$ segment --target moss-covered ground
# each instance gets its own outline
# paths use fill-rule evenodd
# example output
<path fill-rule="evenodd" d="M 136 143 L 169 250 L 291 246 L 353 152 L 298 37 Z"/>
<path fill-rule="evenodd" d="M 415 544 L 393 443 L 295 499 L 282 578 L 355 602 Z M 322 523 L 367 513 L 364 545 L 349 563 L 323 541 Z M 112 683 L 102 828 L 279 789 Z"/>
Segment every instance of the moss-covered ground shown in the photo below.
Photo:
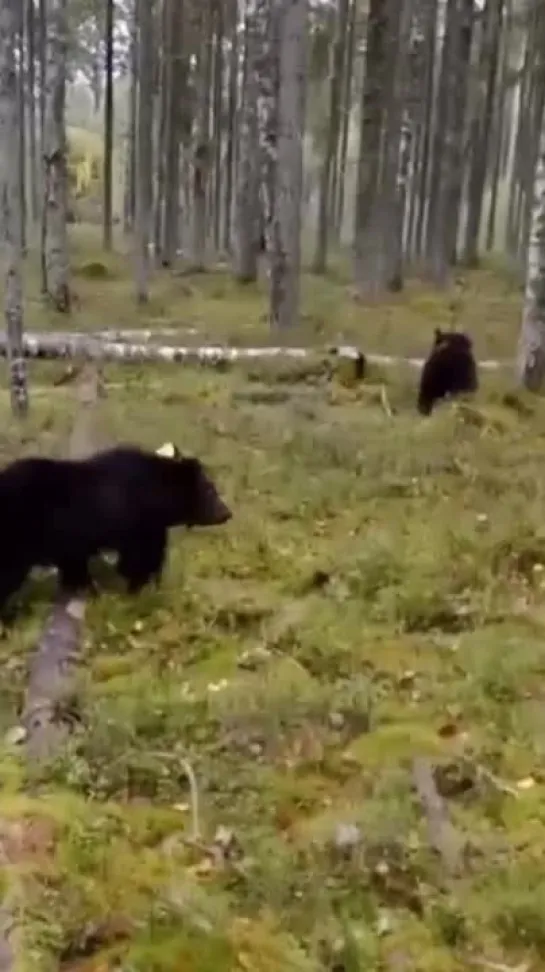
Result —
<path fill-rule="evenodd" d="M 428 421 L 415 415 L 416 373 L 390 369 L 358 387 L 271 367 L 222 371 L 110 366 L 101 418 L 107 436 L 157 446 L 169 439 L 204 459 L 236 516 L 221 531 L 174 532 L 163 586 L 130 600 L 108 575 L 101 595 L 90 603 L 75 703 L 78 720 L 68 747 L 31 782 L 8 731 L 17 721 L 29 660 L 54 589 L 52 578 L 34 579 L 23 594 L 22 612 L 0 643 L 0 720 L 5 740 L 0 757 L 0 817 L 4 827 L 26 819 L 25 846 L 17 856 L 27 895 L 20 919 L 31 969 L 77 972 L 286 972 L 290 970 L 449 972 L 471 969 L 539 970 L 545 967 L 545 403 L 512 392 L 509 375 L 486 377 L 474 402 L 443 407 Z M 480 355 L 512 357 L 520 313 L 518 290 L 491 271 L 480 271 L 442 297 L 411 285 L 408 294 L 371 308 L 351 303 L 344 281 L 305 279 L 305 310 L 320 335 L 342 333 L 371 351 L 425 354 L 433 327 L 456 319 L 473 333 Z M 111 279 L 77 282 L 81 301 L 69 328 L 195 325 L 208 336 L 265 341 L 260 289 L 238 291 L 225 275 L 161 279 L 148 312 L 132 310 L 128 280 L 114 260 Z M 63 365 L 32 366 L 33 413 L 23 433 L 8 420 L 6 393 L 1 399 L 3 457 L 37 448 L 58 453 L 71 420 L 71 392 L 51 385 Z M 413 759 L 429 758 L 458 842 L 457 868 L 451 873 L 430 844 L 426 818 L 414 788 Z M 187 765 L 197 780 L 199 836 L 196 840 Z M 29 300 L 29 326 L 44 325 L 43 308 Z M 382 405 L 377 382 L 385 382 L 393 416 Z"/>

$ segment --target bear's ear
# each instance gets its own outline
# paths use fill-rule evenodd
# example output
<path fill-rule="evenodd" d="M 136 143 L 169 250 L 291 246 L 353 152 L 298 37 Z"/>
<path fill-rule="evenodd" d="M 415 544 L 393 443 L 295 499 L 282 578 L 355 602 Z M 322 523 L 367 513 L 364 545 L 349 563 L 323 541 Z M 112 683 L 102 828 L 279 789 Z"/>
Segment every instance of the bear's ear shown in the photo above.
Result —
<path fill-rule="evenodd" d="M 174 443 L 170 442 L 166 442 L 156 450 L 156 454 L 165 458 L 173 459 L 178 460 L 182 458 L 182 454 L 178 448 Z"/>
<path fill-rule="evenodd" d="M 436 344 L 438 344 L 443 340 L 444 336 L 444 335 L 440 328 L 435 328 L 434 333 L 434 339 Z"/>

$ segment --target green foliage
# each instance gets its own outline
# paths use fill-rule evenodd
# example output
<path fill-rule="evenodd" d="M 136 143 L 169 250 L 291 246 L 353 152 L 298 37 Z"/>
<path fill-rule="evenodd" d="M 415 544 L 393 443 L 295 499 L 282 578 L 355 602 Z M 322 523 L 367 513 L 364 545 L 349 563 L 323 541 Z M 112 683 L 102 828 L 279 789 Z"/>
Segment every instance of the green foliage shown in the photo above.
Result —
<path fill-rule="evenodd" d="M 103 148 L 101 139 L 95 135 L 82 129 L 70 128 L 68 132 L 68 170 L 70 186 L 76 199 L 94 192 L 96 194 L 100 189 L 102 178 L 102 168 Z"/>
<path fill-rule="evenodd" d="M 473 403 L 446 405 L 426 421 L 415 415 L 416 373 L 392 368 L 355 387 L 317 371 L 263 365 L 216 371 L 109 365 L 104 415 L 112 438 L 138 441 L 155 448 L 167 441 L 204 459 L 236 514 L 226 529 L 174 534 L 164 584 L 130 600 L 105 568 L 103 594 L 89 605 L 82 667 L 76 691 L 82 721 L 62 753 L 40 772 L 31 795 L 24 795 L 25 771 L 9 738 L 24 687 L 26 664 L 53 590 L 51 580 L 35 578 L 23 594 L 28 609 L 0 643 L 4 745 L 0 760 L 1 819 L 32 821 L 37 835 L 25 862 L 24 940 L 37 969 L 64 968 L 272 972 L 343 969 L 352 972 L 402 967 L 421 972 L 460 972 L 471 965 L 539 968 L 543 953 L 545 815 L 542 684 L 545 667 L 545 542 L 542 525 L 545 405 L 513 393 L 508 378 L 488 375 Z M 70 327 L 97 325 L 193 326 L 210 337 L 266 339 L 257 326 L 263 305 L 260 289 L 239 291 L 225 275 L 181 280 L 160 276 L 150 309 L 135 312 L 119 256 L 105 259 L 74 233 L 74 258 L 80 267 L 99 262 L 109 274 L 78 276 L 81 304 Z M 305 280 L 305 340 L 365 337 L 368 349 L 425 352 L 434 325 L 449 319 L 449 300 L 414 284 L 404 299 L 369 308 L 351 304 L 342 282 Z M 490 270 L 469 277 L 461 311 L 482 353 L 509 354 L 517 325 L 518 302 Z M 450 818 L 464 845 L 461 873 L 449 879 L 433 851 L 410 771 L 417 756 L 429 758 Z M 23 450 L 57 451 L 70 419 L 70 393 L 50 382 L 59 365 L 33 365 L 34 406 Z M 7 395 L 1 399 L 4 458 L 21 451 L 20 430 L 9 421 Z M 193 842 L 193 800 L 186 760 L 197 776 L 200 840 Z M 376 390 L 382 381 L 396 414 L 388 415 Z"/>

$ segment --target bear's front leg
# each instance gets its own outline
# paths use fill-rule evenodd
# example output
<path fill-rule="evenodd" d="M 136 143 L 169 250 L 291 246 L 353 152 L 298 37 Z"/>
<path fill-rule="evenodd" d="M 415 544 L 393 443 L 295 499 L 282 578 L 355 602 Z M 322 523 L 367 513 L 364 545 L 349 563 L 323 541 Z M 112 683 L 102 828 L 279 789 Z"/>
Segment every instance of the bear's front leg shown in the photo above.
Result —
<path fill-rule="evenodd" d="M 23 584 L 29 572 L 30 567 L 21 563 L 16 562 L 4 567 L 0 570 L 0 616 L 4 618 L 7 616 L 5 609 L 8 601 L 19 589 Z"/>
<path fill-rule="evenodd" d="M 66 558 L 56 564 L 59 575 L 59 585 L 64 592 L 70 594 L 77 594 L 85 591 L 96 592 L 96 587 L 89 573 L 88 562 L 86 558 Z"/>
<path fill-rule="evenodd" d="M 160 582 L 166 556 L 167 538 L 167 531 L 161 527 L 153 530 L 148 530 L 140 534 L 137 539 L 127 541 L 120 547 L 117 568 L 119 574 L 126 580 L 129 592 L 134 594 L 141 590 L 147 583 L 153 580 Z"/>

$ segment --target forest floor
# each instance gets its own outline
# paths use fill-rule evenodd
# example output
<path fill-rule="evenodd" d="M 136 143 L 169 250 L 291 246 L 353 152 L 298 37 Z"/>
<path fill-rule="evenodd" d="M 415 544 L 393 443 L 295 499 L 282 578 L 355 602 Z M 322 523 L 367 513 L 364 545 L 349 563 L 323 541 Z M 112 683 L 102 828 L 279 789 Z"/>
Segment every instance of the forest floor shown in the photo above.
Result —
<path fill-rule="evenodd" d="M 27 676 L 28 662 L 55 590 L 52 578 L 32 580 L 24 594 L 25 609 L 0 643 L 0 820 L 27 818 L 33 837 L 23 863 L 28 897 L 21 921 L 33 971 L 239 972 L 457 972 L 473 968 L 531 972 L 545 967 L 545 527 L 545 402 L 512 392 L 508 376 L 487 375 L 475 401 L 440 408 L 429 421 L 415 415 L 416 373 L 391 368 L 358 387 L 264 367 L 223 371 L 129 365 L 105 368 L 109 394 L 99 407 L 110 440 L 134 440 L 156 448 L 167 439 L 204 459 L 235 515 L 230 524 L 215 531 L 173 532 L 168 569 L 161 587 L 129 600 L 112 579 L 90 604 L 77 694 L 81 720 L 66 749 L 28 790 L 26 772 L 11 739 Z M 80 306 L 69 328 L 198 325 L 208 334 L 257 341 L 264 304 L 257 291 L 240 293 L 223 275 L 163 279 L 148 315 L 130 310 L 130 285 L 120 277 L 82 284 Z M 433 327 L 451 320 L 453 294 L 436 295 L 414 285 L 406 296 L 369 308 L 351 304 L 339 282 L 305 280 L 305 311 L 373 351 L 425 354 Z M 480 355 L 512 357 L 520 313 L 520 293 L 491 271 L 481 271 L 458 285 L 458 322 L 473 332 Z M 33 365 L 33 413 L 24 434 L 9 420 L 6 393 L 0 397 L 2 458 L 35 449 L 56 453 L 63 447 L 72 412 L 70 391 L 50 385 L 62 364 Z M 430 765 L 448 817 L 431 836 L 414 777 Z M 183 761 L 192 766 L 198 785 L 200 839 L 192 844 L 192 801 Z M 393 415 L 382 404 L 377 378 L 385 381 Z M 45 325 L 35 309 L 28 326 Z"/>

